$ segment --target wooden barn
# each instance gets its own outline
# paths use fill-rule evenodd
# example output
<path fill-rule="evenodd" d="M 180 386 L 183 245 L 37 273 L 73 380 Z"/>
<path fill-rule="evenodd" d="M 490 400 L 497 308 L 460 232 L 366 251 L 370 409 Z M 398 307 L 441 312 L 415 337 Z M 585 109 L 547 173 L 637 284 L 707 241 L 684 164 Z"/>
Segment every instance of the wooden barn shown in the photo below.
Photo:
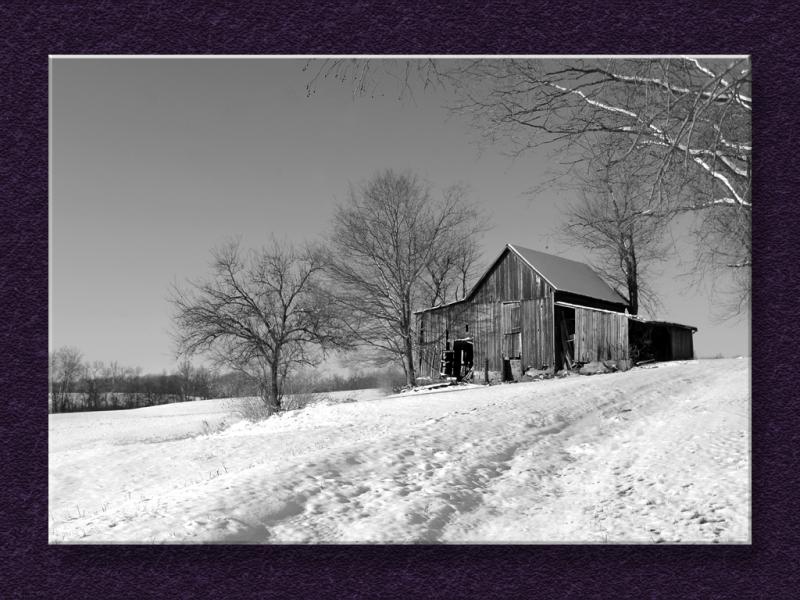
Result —
<path fill-rule="evenodd" d="M 516 379 L 528 369 L 557 371 L 574 364 L 603 360 L 616 360 L 624 367 L 630 364 L 629 343 L 629 316 L 626 311 L 627 301 L 585 264 L 514 245 L 508 244 L 463 300 L 415 312 L 418 335 L 418 376 L 438 378 L 442 372 L 460 378 L 474 366 L 475 380 L 482 381 L 486 373 L 492 379 Z"/>

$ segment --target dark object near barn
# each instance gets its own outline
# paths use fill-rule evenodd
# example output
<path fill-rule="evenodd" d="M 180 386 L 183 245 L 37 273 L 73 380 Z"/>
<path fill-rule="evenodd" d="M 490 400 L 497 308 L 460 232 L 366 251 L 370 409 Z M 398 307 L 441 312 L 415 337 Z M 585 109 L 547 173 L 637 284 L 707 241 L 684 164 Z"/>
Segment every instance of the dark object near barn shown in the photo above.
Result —
<path fill-rule="evenodd" d="M 442 353 L 440 375 L 444 377 L 453 377 L 460 381 L 471 378 L 473 367 L 473 344 L 471 339 L 462 339 L 454 341 L 452 350 L 444 350 Z"/>

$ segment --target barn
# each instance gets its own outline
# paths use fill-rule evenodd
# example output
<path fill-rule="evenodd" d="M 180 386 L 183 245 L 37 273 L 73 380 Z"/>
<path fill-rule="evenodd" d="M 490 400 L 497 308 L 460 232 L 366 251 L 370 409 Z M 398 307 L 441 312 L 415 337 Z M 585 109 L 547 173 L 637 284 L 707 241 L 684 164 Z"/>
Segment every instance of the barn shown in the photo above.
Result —
<path fill-rule="evenodd" d="M 627 300 L 614 290 L 590 267 L 582 263 L 508 243 L 463 300 L 415 312 L 418 337 L 417 374 L 424 377 L 438 378 L 441 373 L 461 378 L 474 368 L 475 379 L 517 379 L 528 369 L 557 371 L 579 363 L 614 360 L 624 368 L 630 364 L 629 339 L 630 315 L 626 312 Z M 691 352 L 691 327 L 687 349 L 685 336 L 675 335 L 682 353 Z"/>

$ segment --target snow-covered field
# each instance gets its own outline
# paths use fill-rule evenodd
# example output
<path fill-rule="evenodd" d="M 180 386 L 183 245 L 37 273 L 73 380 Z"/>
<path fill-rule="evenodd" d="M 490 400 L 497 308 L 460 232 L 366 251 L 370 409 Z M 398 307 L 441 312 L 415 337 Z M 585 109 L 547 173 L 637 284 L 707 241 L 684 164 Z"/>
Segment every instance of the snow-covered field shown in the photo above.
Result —
<path fill-rule="evenodd" d="M 327 402 L 253 424 L 230 417 L 230 400 L 213 400 L 122 411 L 49 415 L 49 542 L 221 543 L 338 542 L 750 542 L 750 361 L 744 358 L 667 363 L 622 373 L 383 397 L 374 392 L 338 393 L 338 400 L 355 397 L 359 402 Z"/>

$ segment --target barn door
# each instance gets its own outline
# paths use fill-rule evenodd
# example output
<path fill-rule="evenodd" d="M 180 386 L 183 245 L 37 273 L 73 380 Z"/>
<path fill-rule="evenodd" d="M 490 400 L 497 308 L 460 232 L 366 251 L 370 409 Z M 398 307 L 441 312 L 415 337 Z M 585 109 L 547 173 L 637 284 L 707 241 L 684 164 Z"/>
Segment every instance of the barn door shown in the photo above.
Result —
<path fill-rule="evenodd" d="M 521 353 L 522 342 L 521 335 L 521 315 L 520 302 L 504 302 L 502 306 L 503 349 L 502 347 L 503 356 L 509 358 L 521 358 Z"/>

